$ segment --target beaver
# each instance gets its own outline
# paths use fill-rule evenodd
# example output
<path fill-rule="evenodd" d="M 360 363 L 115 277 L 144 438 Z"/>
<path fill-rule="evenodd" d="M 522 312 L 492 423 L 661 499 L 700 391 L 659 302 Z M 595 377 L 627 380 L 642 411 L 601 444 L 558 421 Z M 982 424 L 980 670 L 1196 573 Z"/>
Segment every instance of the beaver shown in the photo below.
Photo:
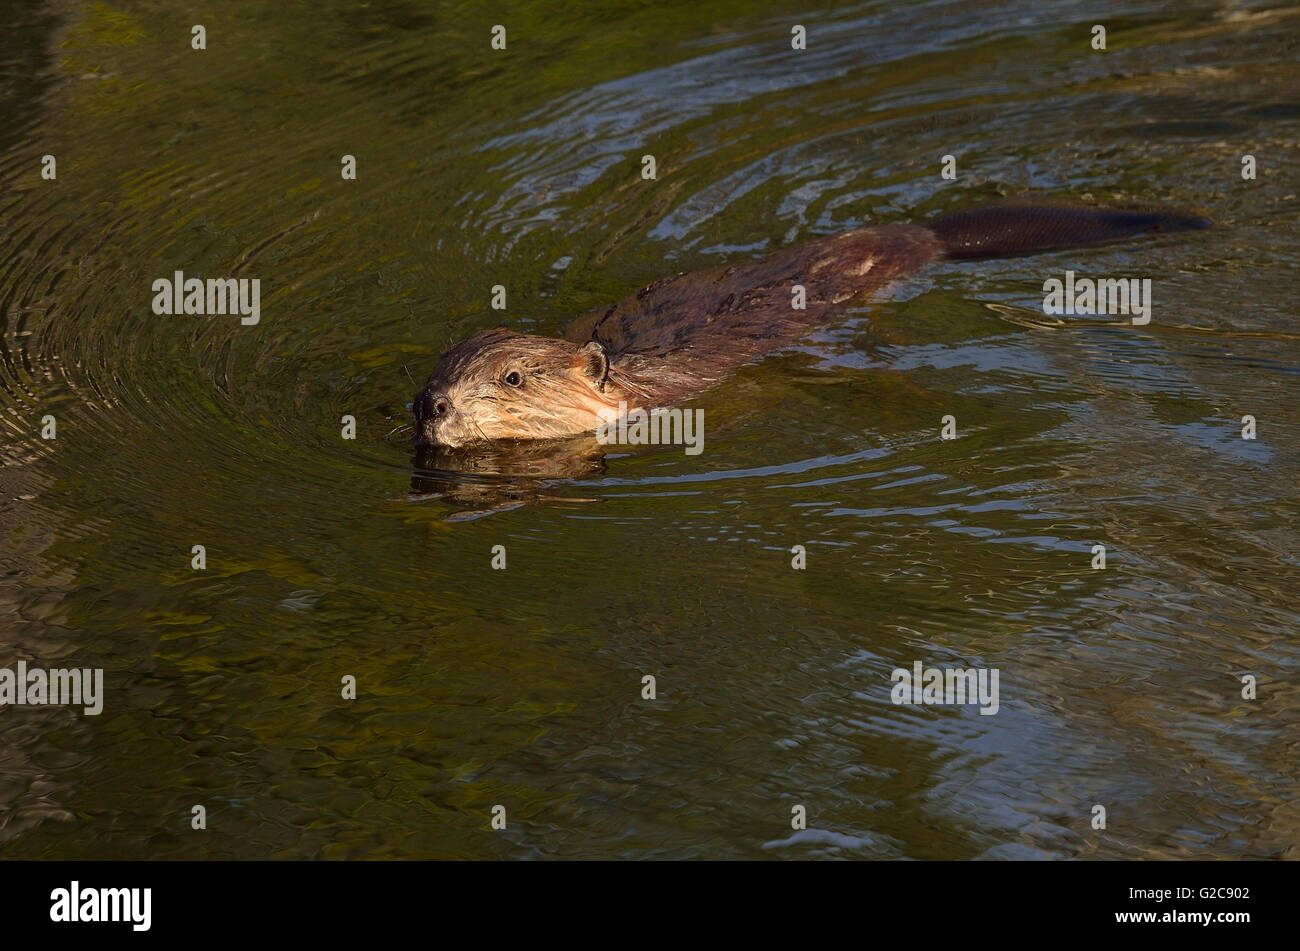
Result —
<path fill-rule="evenodd" d="M 481 332 L 449 348 L 412 404 L 416 444 L 455 448 L 495 440 L 555 439 L 594 431 L 617 413 L 671 407 L 715 385 L 741 366 L 797 341 L 830 312 L 936 260 L 1005 257 L 1100 244 L 1144 234 L 1206 228 L 1211 221 L 1195 213 L 1150 206 L 1111 208 L 1075 204 L 1031 203 L 987 205 L 920 224 L 891 224 L 846 232 L 776 252 L 760 260 L 669 277 L 651 283 L 624 300 L 575 319 L 559 338 L 519 334 L 502 327 Z M 803 287 L 803 308 L 795 308 L 796 286 Z"/>

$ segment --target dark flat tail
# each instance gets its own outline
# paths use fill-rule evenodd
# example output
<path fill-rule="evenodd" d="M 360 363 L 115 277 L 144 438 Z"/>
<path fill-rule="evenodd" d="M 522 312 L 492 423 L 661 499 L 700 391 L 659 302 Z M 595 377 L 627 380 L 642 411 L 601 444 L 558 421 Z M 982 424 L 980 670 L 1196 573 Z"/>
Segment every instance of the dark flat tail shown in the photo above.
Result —
<path fill-rule="evenodd" d="M 1167 208 L 1146 206 L 1132 209 L 1113 209 L 1075 205 L 1025 204 L 995 204 L 942 217 L 925 225 L 940 238 L 945 258 L 972 259 L 1006 257 L 1109 243 L 1140 235 L 1210 228 L 1210 219 L 1193 213 Z"/>

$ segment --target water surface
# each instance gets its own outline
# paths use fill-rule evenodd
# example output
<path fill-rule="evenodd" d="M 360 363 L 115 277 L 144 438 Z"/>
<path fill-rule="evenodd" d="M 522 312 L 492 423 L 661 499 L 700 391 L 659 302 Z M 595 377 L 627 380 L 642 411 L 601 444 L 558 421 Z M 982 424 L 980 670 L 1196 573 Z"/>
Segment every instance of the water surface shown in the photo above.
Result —
<path fill-rule="evenodd" d="M 190 49 L 191 12 L 155 0 L 121 3 L 9 3 L 0 53 L 0 665 L 103 667 L 108 697 L 98 718 L 60 707 L 0 709 L 0 855 L 51 858 L 711 857 L 1014 858 L 1298 857 L 1297 476 L 1300 472 L 1297 173 L 1300 8 L 1274 3 L 873 3 L 797 9 L 780 2 L 513 6 L 509 15 L 468 4 L 231 2 L 204 13 L 208 49 Z M 525 480 L 426 471 L 411 454 L 406 404 L 445 346 L 490 325 L 545 334 L 664 275 L 742 260 L 801 240 L 1022 194 L 1202 207 L 1219 228 L 1117 247 L 939 267 L 915 276 L 691 404 L 707 412 L 703 454 L 667 447 L 611 453 L 558 478 Z M 1153 322 L 1042 315 L 1042 280 L 1065 272 L 1153 280 Z M 151 282 L 174 273 L 260 278 L 262 321 L 153 314 Z M 917 662 L 1000 670 L 1001 709 L 893 706 L 889 673 Z M 1094 22 L 1108 25 L 1108 51 L 1089 48 Z M 791 25 L 807 26 L 808 50 L 790 51 Z M 489 49 L 490 27 L 507 25 L 507 51 Z M 508 286 L 508 310 L 489 308 L 492 285 Z M 507 806 L 507 830 L 488 828 L 492 805 Z M 959 439 L 938 439 L 942 416 L 956 417 Z M 957 156 L 958 180 L 938 176 L 944 154 Z M 207 831 L 190 829 L 192 805 L 207 807 Z M 790 829 L 794 804 L 807 806 L 808 830 Z M 341 179 L 342 155 L 357 156 L 357 180 Z M 1258 699 L 1241 699 L 1244 674 L 1258 677 Z M 640 178 L 645 153 L 657 157 L 658 180 Z M 1257 180 L 1240 177 L 1245 153 L 1257 156 Z M 193 545 L 206 546 L 207 570 L 190 568 Z M 1242 416 L 1257 418 L 1258 439 L 1241 439 Z M 356 417 L 358 439 L 340 438 L 343 415 Z"/>

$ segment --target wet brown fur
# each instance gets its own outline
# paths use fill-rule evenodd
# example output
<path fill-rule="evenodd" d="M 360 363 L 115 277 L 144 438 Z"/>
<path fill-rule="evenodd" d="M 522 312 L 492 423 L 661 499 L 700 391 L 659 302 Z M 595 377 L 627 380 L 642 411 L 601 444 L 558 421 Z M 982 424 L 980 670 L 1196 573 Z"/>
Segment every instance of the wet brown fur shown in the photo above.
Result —
<path fill-rule="evenodd" d="M 619 303 L 576 319 L 559 339 L 516 334 L 502 327 L 482 332 L 448 349 L 414 406 L 418 438 L 449 446 L 496 438 L 551 438 L 596 429 L 603 411 L 671 406 L 717 384 L 740 366 L 800 339 L 834 307 L 874 291 L 904 273 L 914 271 L 941 253 L 940 242 L 928 228 L 910 225 L 893 225 L 844 233 L 778 252 L 760 261 L 680 275 L 654 282 Z M 794 285 L 805 288 L 805 308 L 792 307 Z M 523 383 L 512 387 L 504 381 L 511 372 L 520 373 Z M 432 412 L 439 399 L 450 405 L 441 417 Z"/>

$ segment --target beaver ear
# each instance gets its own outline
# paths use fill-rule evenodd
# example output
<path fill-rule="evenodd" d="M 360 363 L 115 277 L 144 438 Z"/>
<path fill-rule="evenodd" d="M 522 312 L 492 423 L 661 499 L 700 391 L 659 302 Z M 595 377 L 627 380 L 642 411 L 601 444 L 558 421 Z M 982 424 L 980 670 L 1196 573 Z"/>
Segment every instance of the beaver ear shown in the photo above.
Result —
<path fill-rule="evenodd" d="M 589 340 L 579 351 L 582 372 L 594 383 L 598 389 L 602 389 L 607 378 L 609 366 L 607 353 L 603 345 L 595 340 Z"/>

